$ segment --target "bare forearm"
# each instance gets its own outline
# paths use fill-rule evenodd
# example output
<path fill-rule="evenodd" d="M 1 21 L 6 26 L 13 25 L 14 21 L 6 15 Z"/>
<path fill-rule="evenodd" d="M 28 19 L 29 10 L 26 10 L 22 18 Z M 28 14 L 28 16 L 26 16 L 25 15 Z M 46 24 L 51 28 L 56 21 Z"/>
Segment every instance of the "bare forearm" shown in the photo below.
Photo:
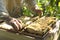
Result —
<path fill-rule="evenodd" d="M 42 14 L 42 10 L 40 10 L 36 2 L 36 0 L 25 0 L 26 6 L 28 9 L 34 13 L 37 13 L 35 14 L 41 16 Z"/>
<path fill-rule="evenodd" d="M 35 9 L 36 1 L 34 0 L 25 0 L 26 6 L 27 8 L 33 11 Z"/>

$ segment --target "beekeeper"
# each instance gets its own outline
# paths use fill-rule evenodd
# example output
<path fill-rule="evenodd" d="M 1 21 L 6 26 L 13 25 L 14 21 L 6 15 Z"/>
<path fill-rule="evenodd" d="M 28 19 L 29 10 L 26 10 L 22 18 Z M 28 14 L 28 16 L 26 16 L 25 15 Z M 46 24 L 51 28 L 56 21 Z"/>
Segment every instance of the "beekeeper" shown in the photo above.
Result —
<path fill-rule="evenodd" d="M 40 11 L 39 8 L 36 3 L 35 0 L 0 0 L 0 20 L 2 20 L 14 26 L 12 27 L 17 31 L 21 30 L 22 29 L 22 25 L 20 23 L 22 22 L 16 19 L 18 16 L 19 18 L 21 14 L 17 14 L 20 13 L 21 13 L 23 5 L 24 5 L 30 10 L 36 13 L 41 13 L 41 9 Z"/>

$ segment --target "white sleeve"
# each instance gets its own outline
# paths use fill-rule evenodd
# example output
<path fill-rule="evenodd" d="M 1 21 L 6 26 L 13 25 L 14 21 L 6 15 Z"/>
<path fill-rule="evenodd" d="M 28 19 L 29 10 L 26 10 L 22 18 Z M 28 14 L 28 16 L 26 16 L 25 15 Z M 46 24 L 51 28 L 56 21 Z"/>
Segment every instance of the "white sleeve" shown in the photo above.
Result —
<path fill-rule="evenodd" d="M 60 21 L 59 19 L 56 23 L 56 27 L 52 30 L 49 32 L 53 33 L 57 33 L 55 32 L 59 31 L 60 25 Z"/>

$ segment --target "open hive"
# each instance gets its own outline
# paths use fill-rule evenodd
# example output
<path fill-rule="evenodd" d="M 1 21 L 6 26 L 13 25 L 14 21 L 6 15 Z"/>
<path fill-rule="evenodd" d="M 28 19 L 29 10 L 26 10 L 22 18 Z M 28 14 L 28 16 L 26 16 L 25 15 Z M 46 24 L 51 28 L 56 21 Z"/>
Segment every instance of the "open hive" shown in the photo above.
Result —
<path fill-rule="evenodd" d="M 46 34 L 49 30 L 51 30 L 56 26 L 54 26 L 56 22 L 56 18 L 54 17 L 41 17 L 43 18 L 38 18 L 38 19 L 27 26 L 24 28 L 26 28 L 25 32 L 26 31 L 29 33 L 38 35 L 42 36 Z"/>
<path fill-rule="evenodd" d="M 49 30 L 52 30 L 55 26 L 54 25 L 55 25 L 56 19 L 55 17 L 42 17 L 41 19 L 40 17 L 29 18 L 29 20 L 25 20 L 24 17 L 22 19 L 20 18 L 23 21 L 24 31 L 22 31 L 22 34 L 24 34 L 24 33 L 26 34 L 29 35 L 29 36 L 32 35 L 32 36 L 35 36 L 35 35 L 40 37 L 40 36 L 44 36 Z M 8 27 L 7 29 L 10 27 L 12 28 L 13 27 L 7 24 L 7 26 L 6 26 L 6 23 L 3 23 L 2 26 L 0 25 L 2 27 L 3 26 L 3 29 L 5 26 Z M 29 22 L 29 23 L 28 22 Z M 28 24 L 27 24 L 28 23 Z M 9 27 L 8 26 L 9 26 Z M 21 31 L 20 32 L 21 32 Z"/>

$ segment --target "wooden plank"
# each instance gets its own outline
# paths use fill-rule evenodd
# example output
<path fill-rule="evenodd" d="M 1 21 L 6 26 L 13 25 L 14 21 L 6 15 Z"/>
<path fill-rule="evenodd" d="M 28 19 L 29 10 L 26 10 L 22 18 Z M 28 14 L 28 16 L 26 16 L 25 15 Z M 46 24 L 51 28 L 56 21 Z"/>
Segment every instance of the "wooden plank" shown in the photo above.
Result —
<path fill-rule="evenodd" d="M 4 31 L 1 31 L 0 29 L 0 40 L 33 40 L 33 39 L 24 35 L 19 35 L 12 33 Z"/>

